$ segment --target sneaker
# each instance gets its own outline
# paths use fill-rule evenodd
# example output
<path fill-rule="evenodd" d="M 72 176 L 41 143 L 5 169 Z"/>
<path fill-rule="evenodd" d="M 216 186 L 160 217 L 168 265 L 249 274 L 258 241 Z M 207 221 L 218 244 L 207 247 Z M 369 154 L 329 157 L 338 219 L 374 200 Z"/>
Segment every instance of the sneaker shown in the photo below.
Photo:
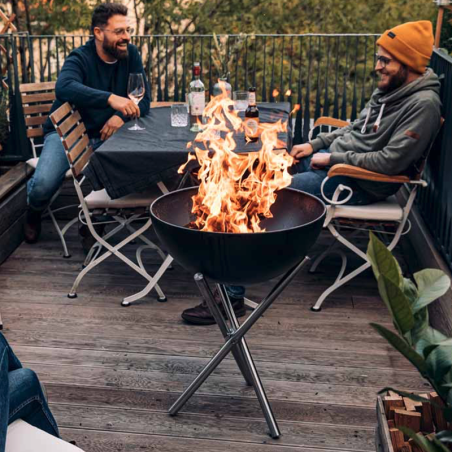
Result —
<path fill-rule="evenodd" d="M 211 325 L 217 323 L 211 313 L 206 301 L 204 301 L 196 307 L 184 310 L 181 315 L 182 319 L 188 323 L 199 325 Z M 246 308 L 244 302 L 244 298 L 236 298 L 230 297 L 231 303 L 235 313 L 236 317 L 243 317 L 246 313 Z M 215 300 L 219 306 L 224 318 L 227 318 L 222 305 L 218 291 L 215 289 L 214 294 Z"/>
<path fill-rule="evenodd" d="M 40 236 L 41 230 L 41 220 L 42 212 L 38 211 L 28 208 L 26 216 L 26 219 L 24 227 L 24 240 L 28 243 L 33 244 L 37 242 Z"/>

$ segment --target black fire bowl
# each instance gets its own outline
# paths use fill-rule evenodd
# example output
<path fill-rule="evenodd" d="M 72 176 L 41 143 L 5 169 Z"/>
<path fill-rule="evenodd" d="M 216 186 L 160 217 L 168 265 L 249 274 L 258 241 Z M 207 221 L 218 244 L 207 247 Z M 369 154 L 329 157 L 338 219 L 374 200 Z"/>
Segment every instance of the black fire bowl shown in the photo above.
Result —
<path fill-rule="evenodd" d="M 277 192 L 277 199 L 271 210 L 274 218 L 262 220 L 261 225 L 267 231 L 258 233 L 224 233 L 199 231 L 185 226 L 196 218 L 191 212 L 193 203 L 191 198 L 198 192 L 198 186 L 171 192 L 160 197 L 151 206 L 151 214 L 154 228 L 158 237 L 172 257 L 186 269 L 193 274 L 200 272 L 206 277 L 216 282 L 233 285 L 260 283 L 283 274 L 303 259 L 320 234 L 326 213 L 325 204 L 315 196 L 288 187 Z"/>

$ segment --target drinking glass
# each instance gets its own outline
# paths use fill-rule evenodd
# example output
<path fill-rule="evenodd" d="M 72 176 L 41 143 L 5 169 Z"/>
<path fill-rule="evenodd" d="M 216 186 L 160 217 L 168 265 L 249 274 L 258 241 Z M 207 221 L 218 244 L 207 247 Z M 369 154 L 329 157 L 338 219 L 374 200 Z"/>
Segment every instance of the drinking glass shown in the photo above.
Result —
<path fill-rule="evenodd" d="M 129 75 L 128 86 L 128 96 L 137 106 L 145 94 L 145 85 L 144 81 L 143 74 L 139 73 L 132 73 Z M 135 119 L 135 125 L 131 127 L 127 130 L 135 130 L 133 131 L 142 130 L 146 128 L 138 126 L 136 118 Z"/>
<path fill-rule="evenodd" d="M 234 105 L 234 109 L 237 111 L 244 111 L 247 109 L 249 101 L 249 95 L 247 91 L 234 91 L 233 94 Z"/>
<path fill-rule="evenodd" d="M 175 104 L 171 105 L 171 126 L 174 127 L 187 127 L 188 125 L 188 108 L 187 104 Z"/>

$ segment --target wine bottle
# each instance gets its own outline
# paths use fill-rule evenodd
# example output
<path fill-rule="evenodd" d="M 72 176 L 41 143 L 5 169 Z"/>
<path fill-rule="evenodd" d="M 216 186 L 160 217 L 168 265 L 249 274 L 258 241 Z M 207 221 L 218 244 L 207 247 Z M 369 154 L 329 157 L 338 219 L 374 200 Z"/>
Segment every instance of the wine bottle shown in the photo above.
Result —
<path fill-rule="evenodd" d="M 244 126 L 245 130 L 245 140 L 248 141 L 254 142 L 258 141 L 259 137 L 259 111 L 256 104 L 256 88 L 250 88 L 249 91 L 248 107 L 245 111 L 245 122 Z"/>
<path fill-rule="evenodd" d="M 189 95 L 190 117 L 190 122 L 191 126 L 190 131 L 194 132 L 198 132 L 201 130 L 198 124 L 202 122 L 202 117 L 205 107 L 205 87 L 203 83 L 200 79 L 201 70 L 199 62 L 195 62 L 193 68 L 193 77 L 194 77 L 189 86 Z"/>

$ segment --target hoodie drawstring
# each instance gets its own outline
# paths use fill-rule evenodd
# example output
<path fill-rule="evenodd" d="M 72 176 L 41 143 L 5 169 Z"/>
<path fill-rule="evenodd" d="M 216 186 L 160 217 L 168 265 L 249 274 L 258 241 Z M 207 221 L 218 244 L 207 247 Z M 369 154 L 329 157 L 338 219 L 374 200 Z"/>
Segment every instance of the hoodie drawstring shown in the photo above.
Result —
<path fill-rule="evenodd" d="M 376 132 L 378 131 L 380 125 L 384 110 L 385 106 L 384 102 L 381 106 L 379 114 L 375 123 L 373 127 L 373 131 Z M 371 115 L 371 107 L 369 106 L 364 125 L 363 126 L 360 133 L 365 134 L 366 132 L 366 127 Z"/>

